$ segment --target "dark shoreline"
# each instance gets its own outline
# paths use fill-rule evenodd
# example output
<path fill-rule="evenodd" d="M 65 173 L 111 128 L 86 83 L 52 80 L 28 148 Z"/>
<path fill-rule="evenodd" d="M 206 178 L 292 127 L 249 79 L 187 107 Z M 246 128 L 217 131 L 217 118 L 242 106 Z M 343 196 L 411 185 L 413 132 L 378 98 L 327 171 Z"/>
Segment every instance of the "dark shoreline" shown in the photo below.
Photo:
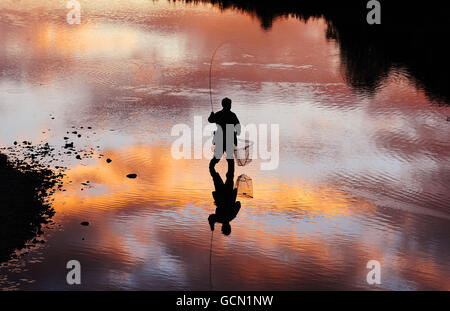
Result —
<path fill-rule="evenodd" d="M 6 261 L 15 256 L 14 251 L 32 247 L 32 245 L 45 242 L 40 237 L 43 233 L 42 229 L 44 225 L 49 223 L 54 214 L 54 210 L 50 203 L 50 197 L 61 183 L 62 174 L 54 171 L 40 164 L 30 164 L 20 160 L 16 160 L 9 158 L 5 155 L 0 153 L 0 263 Z"/>
<path fill-rule="evenodd" d="M 447 12 L 439 1 L 431 0 L 422 5 L 413 5 L 406 1 L 381 1 L 381 25 L 369 25 L 365 19 L 369 11 L 366 7 L 368 1 L 364 0 L 334 1 L 328 0 L 306 1 L 283 0 L 176 0 L 191 3 L 210 3 L 223 10 L 232 9 L 257 17 L 264 29 L 270 30 L 274 21 L 279 18 L 293 17 L 306 21 L 311 18 L 324 18 L 328 26 L 325 36 L 330 40 L 335 40 L 340 47 L 343 76 L 349 85 L 357 92 L 374 94 L 391 72 L 398 71 L 410 79 L 418 89 L 423 89 L 426 95 L 433 104 L 442 105 L 450 105 L 450 58 L 446 40 L 450 35 L 450 22 Z"/>

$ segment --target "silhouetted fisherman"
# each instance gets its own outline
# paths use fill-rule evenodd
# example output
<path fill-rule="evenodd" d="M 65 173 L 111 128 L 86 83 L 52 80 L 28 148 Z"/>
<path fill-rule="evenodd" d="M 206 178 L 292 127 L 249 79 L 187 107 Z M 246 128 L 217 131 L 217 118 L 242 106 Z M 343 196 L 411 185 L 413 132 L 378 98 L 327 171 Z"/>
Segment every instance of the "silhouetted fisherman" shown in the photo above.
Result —
<path fill-rule="evenodd" d="M 234 188 L 234 160 L 227 160 L 228 164 L 228 169 L 225 184 L 220 175 L 215 171 L 214 167 L 210 167 L 210 173 L 214 182 L 215 189 L 212 193 L 215 205 L 217 206 L 215 214 L 212 214 L 207 218 L 211 229 L 213 232 L 215 223 L 222 223 L 222 233 L 228 236 L 231 232 L 231 227 L 230 222 L 236 217 L 240 210 L 241 206 L 240 201 L 236 202 L 237 194 L 237 188 Z"/>
<path fill-rule="evenodd" d="M 232 163 L 234 167 L 234 147 L 237 146 L 237 135 L 240 135 L 241 131 L 240 123 L 235 113 L 231 112 L 231 107 L 232 101 L 228 98 L 224 98 L 222 101 L 222 110 L 216 113 L 212 112 L 208 119 L 209 123 L 217 123 L 217 129 L 214 133 L 213 143 L 215 146 L 214 156 L 210 163 L 210 169 L 215 167 L 215 166 L 220 160 L 224 152 L 226 153 L 227 160 L 233 160 Z"/>

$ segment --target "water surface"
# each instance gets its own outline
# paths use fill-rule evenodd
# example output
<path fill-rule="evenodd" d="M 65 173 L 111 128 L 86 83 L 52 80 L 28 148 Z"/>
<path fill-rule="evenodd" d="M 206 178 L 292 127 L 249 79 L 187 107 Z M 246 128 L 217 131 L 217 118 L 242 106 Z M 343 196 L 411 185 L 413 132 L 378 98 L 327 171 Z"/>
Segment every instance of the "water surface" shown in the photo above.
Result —
<path fill-rule="evenodd" d="M 190 4 L 144 1 L 87 1 L 82 3 L 82 25 L 67 25 L 65 17 L 67 10 L 63 1 L 19 2 L 7 0 L 0 3 L 0 145 L 9 147 L 15 141 L 47 142 L 60 148 L 66 135 L 80 148 L 97 150 L 91 159 L 77 160 L 74 155 L 61 157 L 68 167 L 64 191 L 54 194 L 55 223 L 45 230 L 45 243 L 2 265 L 0 269 L 0 287 L 4 289 L 35 289 L 230 290 L 372 289 L 405 290 L 429 289 L 450 290 L 450 217 L 448 184 L 450 180 L 450 146 L 446 107 L 435 105 L 401 68 L 392 71 L 375 92 L 358 92 L 347 83 L 338 44 L 326 38 L 327 24 L 321 17 L 304 21 L 293 18 L 278 18 L 270 29 L 263 29 L 253 15 L 231 10 L 222 11 L 208 4 Z M 171 156 L 172 126 L 183 123 L 193 126 L 195 116 L 202 116 L 204 125 L 210 112 L 209 91 L 209 70 L 211 55 L 221 43 L 213 67 L 213 96 L 216 111 L 223 96 L 233 98 L 233 108 L 243 124 L 280 124 L 280 166 L 274 171 L 261 171 L 259 159 L 247 166 L 236 168 L 236 176 L 244 173 L 253 179 L 254 199 L 240 197 L 242 208 L 233 223 L 231 236 L 223 236 L 217 228 L 212 237 L 207 218 L 215 209 L 211 193 L 214 188 L 208 169 L 208 160 L 176 160 Z M 78 259 L 82 266 L 82 285 L 75 288 L 66 284 L 66 261 Z M 367 262 L 374 259 L 382 263 L 382 284 L 375 286 L 366 283 Z M 226 166 L 221 162 L 217 168 L 224 177 Z M 138 179 L 125 179 L 128 173 L 137 173 Z M 90 221 L 90 227 L 79 226 L 81 221 Z M 83 135 L 79 138 L 71 133 L 75 129 Z"/>

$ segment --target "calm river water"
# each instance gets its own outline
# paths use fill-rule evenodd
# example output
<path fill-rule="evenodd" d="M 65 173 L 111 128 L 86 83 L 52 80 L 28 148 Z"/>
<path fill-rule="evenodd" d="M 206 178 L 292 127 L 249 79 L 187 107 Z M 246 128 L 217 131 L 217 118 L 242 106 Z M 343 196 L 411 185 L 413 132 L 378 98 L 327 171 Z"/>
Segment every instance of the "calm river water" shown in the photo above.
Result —
<path fill-rule="evenodd" d="M 431 104 L 423 91 L 417 88 L 400 69 L 392 72 L 373 94 L 357 93 L 345 82 L 338 44 L 326 38 L 327 23 L 322 19 L 310 19 L 306 22 L 291 18 L 277 19 L 271 29 L 263 29 L 255 17 L 233 10 L 222 11 L 213 6 L 133 0 L 128 2 L 113 0 L 82 1 L 81 25 L 68 25 L 64 0 L 22 1 L 2 0 L 0 6 L 0 146 L 11 146 L 14 141 L 48 142 L 52 146 L 64 146 L 64 137 L 75 128 L 83 136 L 69 138 L 78 147 L 97 150 L 92 158 L 77 159 L 72 155 L 61 155 L 68 167 L 64 191 L 54 194 L 55 223 L 44 231 L 45 243 L 0 266 L 0 289 L 29 289 L 232 290 L 370 289 L 405 290 L 428 289 L 450 290 L 450 140 L 447 107 Z M 220 99 L 228 95 L 233 101 L 233 108 L 243 124 L 279 124 L 279 166 L 274 170 L 260 170 L 261 159 L 236 169 L 235 177 L 245 174 L 252 178 L 254 198 L 239 197 L 242 208 L 231 224 L 232 233 L 224 236 L 216 226 L 213 237 L 207 219 L 215 209 L 213 197 L 214 184 L 208 170 L 209 159 L 173 159 L 171 128 L 178 123 L 194 127 L 194 117 L 201 117 L 205 127 L 210 111 L 209 72 L 212 53 L 221 44 L 214 61 L 212 80 L 215 111 L 220 108 Z M 82 284 L 75 287 L 66 284 L 66 262 L 77 259 L 82 266 Z M 381 285 L 369 285 L 366 281 L 368 260 L 378 260 L 381 264 Z M 227 164 L 222 161 L 216 168 L 224 176 Z M 128 173 L 138 174 L 136 179 L 125 178 Z M 89 221 L 89 226 L 80 226 L 81 221 Z"/>

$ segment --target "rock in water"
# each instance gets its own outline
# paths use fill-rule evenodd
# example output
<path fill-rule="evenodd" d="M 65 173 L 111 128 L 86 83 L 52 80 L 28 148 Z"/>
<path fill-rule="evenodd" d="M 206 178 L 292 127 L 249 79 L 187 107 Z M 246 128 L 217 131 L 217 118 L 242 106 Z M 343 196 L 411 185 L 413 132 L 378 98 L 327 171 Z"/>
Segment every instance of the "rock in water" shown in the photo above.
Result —
<path fill-rule="evenodd" d="M 81 222 L 81 225 L 84 226 L 89 226 L 89 222 L 85 221 L 86 222 Z"/>
<path fill-rule="evenodd" d="M 125 177 L 133 179 L 137 177 L 137 175 L 135 174 L 129 174 Z"/>

